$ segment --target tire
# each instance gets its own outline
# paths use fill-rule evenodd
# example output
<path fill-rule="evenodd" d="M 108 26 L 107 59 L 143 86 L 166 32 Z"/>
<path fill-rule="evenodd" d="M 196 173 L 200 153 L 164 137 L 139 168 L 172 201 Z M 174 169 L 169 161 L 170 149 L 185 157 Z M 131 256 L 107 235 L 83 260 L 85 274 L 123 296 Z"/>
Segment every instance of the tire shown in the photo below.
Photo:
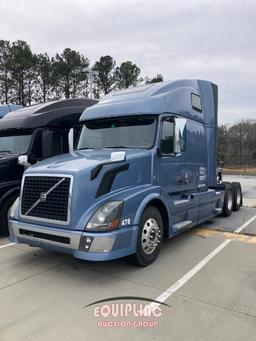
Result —
<path fill-rule="evenodd" d="M 154 262 L 158 256 L 163 242 L 163 237 L 164 233 L 162 217 L 158 209 L 152 206 L 148 206 L 144 211 L 142 215 L 141 220 L 139 227 L 138 237 L 137 242 L 136 253 L 132 257 L 134 262 L 138 265 L 143 267 L 148 265 Z"/>
<path fill-rule="evenodd" d="M 234 211 L 238 211 L 242 205 L 242 191 L 241 186 L 239 182 L 232 182 L 231 185 L 233 192 L 233 209 Z"/>
<path fill-rule="evenodd" d="M 226 217 L 230 216 L 233 210 L 233 192 L 231 184 L 226 184 L 225 194 L 224 196 L 223 211 L 222 215 Z"/>
<path fill-rule="evenodd" d="M 3 235 L 9 235 L 8 220 L 8 214 L 11 207 L 19 195 L 18 193 L 14 193 L 5 199 L 5 200 L 0 208 L 0 234 Z"/>

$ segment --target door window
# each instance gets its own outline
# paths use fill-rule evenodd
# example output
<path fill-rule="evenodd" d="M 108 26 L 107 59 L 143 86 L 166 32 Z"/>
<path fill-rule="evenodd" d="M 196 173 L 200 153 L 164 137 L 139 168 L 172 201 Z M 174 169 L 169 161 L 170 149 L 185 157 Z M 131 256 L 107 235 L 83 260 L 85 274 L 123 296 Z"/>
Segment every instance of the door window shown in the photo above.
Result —
<path fill-rule="evenodd" d="M 161 152 L 164 154 L 170 154 L 174 153 L 174 122 L 169 119 L 164 119 L 162 126 L 162 130 L 160 146 Z"/>
<path fill-rule="evenodd" d="M 61 132 L 57 131 L 53 131 L 52 136 L 52 156 L 57 155 L 64 153 L 65 149 L 65 145 L 64 136 Z"/>
<path fill-rule="evenodd" d="M 185 152 L 186 146 L 186 119 L 182 118 L 176 118 L 175 121 L 175 153 L 180 153 Z"/>

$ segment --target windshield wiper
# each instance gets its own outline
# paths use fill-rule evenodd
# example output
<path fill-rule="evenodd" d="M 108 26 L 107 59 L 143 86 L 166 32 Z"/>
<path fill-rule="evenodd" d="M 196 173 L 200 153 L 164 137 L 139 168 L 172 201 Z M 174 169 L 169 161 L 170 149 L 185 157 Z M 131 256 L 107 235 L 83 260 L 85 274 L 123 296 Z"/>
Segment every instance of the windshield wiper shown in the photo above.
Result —
<path fill-rule="evenodd" d="M 12 153 L 12 151 L 8 150 L 0 150 L 0 153 Z"/>

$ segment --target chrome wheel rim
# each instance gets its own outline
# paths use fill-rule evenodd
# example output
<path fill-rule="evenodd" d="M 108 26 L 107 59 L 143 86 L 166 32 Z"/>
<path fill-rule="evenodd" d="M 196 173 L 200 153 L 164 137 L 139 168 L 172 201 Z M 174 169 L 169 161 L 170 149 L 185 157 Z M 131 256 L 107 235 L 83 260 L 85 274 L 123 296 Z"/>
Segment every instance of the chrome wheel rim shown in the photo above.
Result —
<path fill-rule="evenodd" d="M 142 248 L 144 252 L 144 253 L 148 255 L 153 253 L 160 243 L 161 241 L 161 231 L 157 222 L 154 218 L 149 218 L 145 223 L 142 230 L 141 241 Z"/>

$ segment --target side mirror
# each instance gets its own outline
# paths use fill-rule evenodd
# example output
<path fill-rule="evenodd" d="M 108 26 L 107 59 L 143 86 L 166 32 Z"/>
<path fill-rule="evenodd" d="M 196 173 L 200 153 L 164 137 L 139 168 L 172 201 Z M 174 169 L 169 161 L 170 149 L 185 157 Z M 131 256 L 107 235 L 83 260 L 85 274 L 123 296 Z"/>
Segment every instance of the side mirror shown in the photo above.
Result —
<path fill-rule="evenodd" d="M 30 166 L 32 165 L 28 162 L 28 156 L 26 155 L 21 155 L 19 156 L 18 157 L 18 164 L 22 166 L 24 166 L 25 170 L 26 169 Z"/>
<path fill-rule="evenodd" d="M 68 141 L 69 153 L 72 153 L 74 150 L 74 128 L 71 128 L 68 135 Z"/>
<path fill-rule="evenodd" d="M 186 119 L 182 118 L 176 118 L 175 121 L 175 135 L 174 150 L 175 154 L 178 154 L 185 151 L 186 147 Z"/>

